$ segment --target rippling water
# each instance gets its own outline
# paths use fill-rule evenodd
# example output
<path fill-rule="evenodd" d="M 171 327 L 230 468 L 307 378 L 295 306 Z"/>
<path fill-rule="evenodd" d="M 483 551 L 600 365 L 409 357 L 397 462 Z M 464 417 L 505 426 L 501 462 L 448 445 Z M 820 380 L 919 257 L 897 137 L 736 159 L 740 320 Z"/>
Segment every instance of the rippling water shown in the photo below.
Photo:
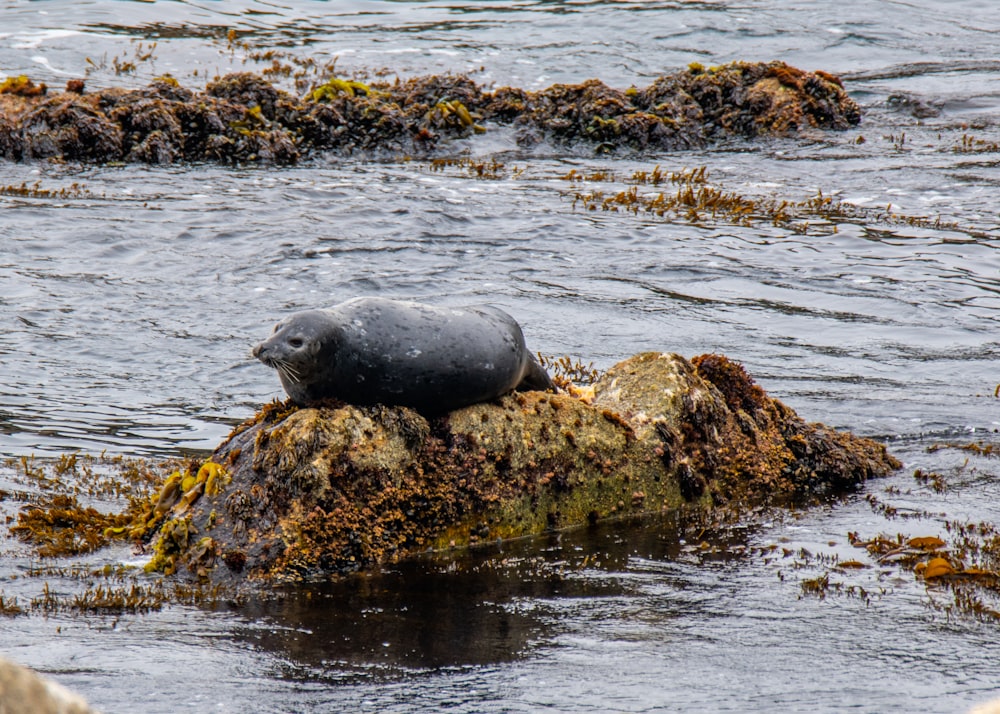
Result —
<path fill-rule="evenodd" d="M 88 86 L 140 86 L 166 71 L 193 87 L 227 71 L 263 68 L 226 40 L 230 28 L 253 47 L 333 60 L 342 74 L 472 72 L 478 82 L 534 88 L 597 77 L 614 86 L 640 85 L 694 61 L 773 60 L 840 74 L 866 113 L 857 131 L 724 145 L 697 152 L 603 157 L 542 147 L 524 154 L 504 132 L 455 151 L 494 156 L 506 166 L 497 180 L 474 180 L 460 166 L 438 171 L 422 162 L 328 159 L 291 168 L 103 167 L 0 163 L 0 185 L 81 186 L 64 197 L 0 197 L 0 455 L 47 455 L 76 451 L 168 456 L 212 449 L 234 424 L 281 391 L 274 373 L 249 359 L 248 350 L 286 312 L 376 294 L 453 304 L 491 301 L 520 318 L 532 348 L 606 366 L 643 349 L 723 353 L 742 362 L 768 391 L 810 418 L 886 440 L 907 466 L 888 482 L 908 506 L 995 522 L 1000 516 L 995 462 L 925 449 L 936 442 L 996 439 L 1000 296 L 999 63 L 995 58 L 1000 9 L 971 2 L 695 2 L 271 3 L 9 2 L 0 7 L 0 71 L 58 85 L 88 70 Z M 212 612 L 179 607 L 121 620 L 59 616 L 0 619 L 0 650 L 79 689 L 106 711 L 540 711 L 956 711 L 1000 693 L 995 626 L 953 621 L 927 606 L 941 597 L 906 576 L 863 576 L 889 592 L 867 604 L 852 598 L 800 599 L 799 577 L 785 566 L 742 554 L 774 542 L 814 551 L 845 549 L 847 531 L 937 533 L 940 522 L 885 522 L 860 496 L 746 531 L 711 559 L 678 543 L 675 525 L 622 526 L 511 547 L 508 552 L 425 563 L 284 596 L 254 609 Z M 624 178 L 657 165 L 668 171 L 706 165 L 711 184 L 750 197 L 803 202 L 821 192 L 859 207 L 859 217 L 799 234 L 761 220 L 748 228 L 708 218 L 697 224 L 584 209 L 576 192 L 621 190 Z M 944 472 L 952 484 L 944 499 L 914 484 L 914 468 Z M 3 540 L 4 579 L 26 568 L 23 548 Z M 613 171 L 617 181 L 577 184 L 563 179 L 569 171 Z M 942 228 L 877 218 L 889 205 L 894 214 L 942 220 Z M 27 580 L 2 583 L 7 595 L 28 592 Z M 116 75 L 116 62 L 135 60 L 136 71 Z"/>

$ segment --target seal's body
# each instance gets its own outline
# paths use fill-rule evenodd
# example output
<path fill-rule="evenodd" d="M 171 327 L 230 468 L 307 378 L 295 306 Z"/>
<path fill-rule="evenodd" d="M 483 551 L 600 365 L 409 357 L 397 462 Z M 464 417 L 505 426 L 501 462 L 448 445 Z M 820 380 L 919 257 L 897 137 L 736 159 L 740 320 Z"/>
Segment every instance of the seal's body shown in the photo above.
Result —
<path fill-rule="evenodd" d="M 330 397 L 358 405 L 385 404 L 411 407 L 425 414 L 436 414 L 495 398 L 513 390 L 552 389 L 551 379 L 526 348 L 521 328 L 511 316 L 492 306 L 445 308 L 379 298 L 355 298 L 326 310 L 313 310 L 296 313 L 277 324 L 271 337 L 253 348 L 253 357 L 278 370 L 285 392 L 301 407 Z"/>

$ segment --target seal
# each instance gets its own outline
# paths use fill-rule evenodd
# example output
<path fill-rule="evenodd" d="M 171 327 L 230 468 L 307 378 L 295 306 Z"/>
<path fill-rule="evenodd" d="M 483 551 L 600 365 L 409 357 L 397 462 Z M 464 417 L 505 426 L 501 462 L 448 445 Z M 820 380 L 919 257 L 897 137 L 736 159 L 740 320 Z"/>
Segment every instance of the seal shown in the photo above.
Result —
<path fill-rule="evenodd" d="M 381 298 L 353 298 L 329 309 L 298 312 L 277 323 L 271 336 L 253 348 L 252 355 L 278 372 L 284 391 L 301 407 L 331 398 L 357 405 L 385 404 L 411 407 L 424 414 L 433 415 L 493 399 L 514 390 L 554 390 L 552 380 L 525 345 L 522 330 L 514 318 L 499 309 L 488 305 L 457 308 L 445 308 Z"/>

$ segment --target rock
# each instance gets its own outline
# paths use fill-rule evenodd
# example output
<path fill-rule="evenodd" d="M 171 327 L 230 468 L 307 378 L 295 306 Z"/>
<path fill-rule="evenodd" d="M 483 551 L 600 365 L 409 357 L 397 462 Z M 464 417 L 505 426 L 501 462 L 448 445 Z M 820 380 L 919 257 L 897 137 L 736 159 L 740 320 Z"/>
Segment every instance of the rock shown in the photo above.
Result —
<path fill-rule="evenodd" d="M 31 670 L 0 657 L 0 711 L 4 714 L 95 714 L 83 698 L 60 685 L 38 674 Z"/>
<path fill-rule="evenodd" d="M 1000 699 L 994 699 L 974 707 L 968 711 L 968 714 L 1000 714 Z"/>
<path fill-rule="evenodd" d="M 227 586 L 249 581 L 274 582 L 356 571 L 429 549 L 460 547 L 665 509 L 741 508 L 762 503 L 783 504 L 851 488 L 900 466 L 881 444 L 802 421 L 792 410 L 767 396 L 738 365 L 716 354 L 688 360 L 673 354 L 641 353 L 611 368 L 594 386 L 593 405 L 566 394 L 526 392 L 467 407 L 430 421 L 406 408 L 335 405 L 303 409 L 273 404 L 234 431 L 181 493 L 144 515 L 155 525 L 153 568 Z"/>
<path fill-rule="evenodd" d="M 407 156 L 428 154 L 451 139 L 471 139 L 495 126 L 513 126 L 522 145 L 546 139 L 557 144 L 587 143 L 599 150 L 677 150 L 704 146 L 718 137 L 787 134 L 808 128 L 843 130 L 860 123 L 860 111 L 837 77 L 823 72 L 805 72 L 781 62 L 761 63 L 735 62 L 707 69 L 699 65 L 656 79 L 648 88 L 619 90 L 593 79 L 577 84 L 559 84 L 534 92 L 513 88 L 486 89 L 464 76 L 436 75 L 372 84 L 333 78 L 303 97 L 294 96 L 253 73 L 233 73 L 210 82 L 202 93 L 189 90 L 170 77 L 157 78 L 146 88 L 134 90 L 115 88 L 84 92 L 82 83 L 69 85 L 66 92 L 49 94 L 26 77 L 6 80 L 0 88 L 0 156 L 12 160 L 51 159 L 102 162 L 122 161 L 160 164 L 189 161 L 293 163 L 320 152 L 380 152 Z"/>

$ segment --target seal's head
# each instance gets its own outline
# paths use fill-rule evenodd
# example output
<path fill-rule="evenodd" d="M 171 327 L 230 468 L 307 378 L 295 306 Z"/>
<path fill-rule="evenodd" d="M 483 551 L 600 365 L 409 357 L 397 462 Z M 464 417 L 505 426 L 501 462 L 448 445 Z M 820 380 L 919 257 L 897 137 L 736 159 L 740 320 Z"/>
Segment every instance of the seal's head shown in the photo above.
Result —
<path fill-rule="evenodd" d="M 296 313 L 276 324 L 272 336 L 252 348 L 252 356 L 278 371 L 281 382 L 287 394 L 300 406 L 335 395 L 326 393 L 324 386 L 332 382 L 326 377 L 334 367 L 339 331 L 334 320 L 320 309 Z"/>

